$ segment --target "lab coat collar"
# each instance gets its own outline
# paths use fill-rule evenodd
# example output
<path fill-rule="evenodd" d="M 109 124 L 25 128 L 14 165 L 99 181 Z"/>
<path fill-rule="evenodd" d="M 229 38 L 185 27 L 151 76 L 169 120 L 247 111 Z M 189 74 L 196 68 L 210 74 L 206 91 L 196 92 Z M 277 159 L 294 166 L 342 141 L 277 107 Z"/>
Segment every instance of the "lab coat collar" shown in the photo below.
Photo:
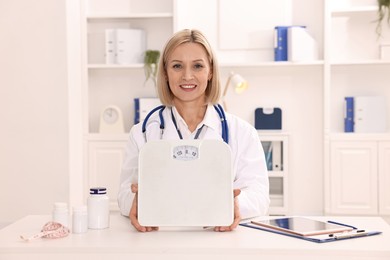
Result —
<path fill-rule="evenodd" d="M 217 130 L 220 125 L 220 121 L 221 121 L 213 105 L 209 104 L 208 104 L 205 115 L 203 119 L 199 124 L 196 129 L 200 128 L 203 125 L 210 128 L 214 130 Z M 188 129 L 188 126 L 185 121 L 178 112 L 176 108 L 172 106 L 172 108 L 175 118 L 179 125 L 182 124 L 186 126 Z"/>

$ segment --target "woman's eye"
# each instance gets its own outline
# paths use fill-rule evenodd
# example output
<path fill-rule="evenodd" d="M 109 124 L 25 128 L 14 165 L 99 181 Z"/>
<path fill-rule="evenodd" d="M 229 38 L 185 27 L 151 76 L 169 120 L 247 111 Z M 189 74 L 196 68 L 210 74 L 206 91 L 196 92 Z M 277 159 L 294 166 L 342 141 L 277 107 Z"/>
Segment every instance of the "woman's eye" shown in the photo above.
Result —
<path fill-rule="evenodd" d="M 203 68 L 203 65 L 202 64 L 196 64 L 193 66 L 197 69 L 199 69 Z"/>
<path fill-rule="evenodd" d="M 174 64 L 173 67 L 175 69 L 180 69 L 182 67 L 181 64 Z"/>

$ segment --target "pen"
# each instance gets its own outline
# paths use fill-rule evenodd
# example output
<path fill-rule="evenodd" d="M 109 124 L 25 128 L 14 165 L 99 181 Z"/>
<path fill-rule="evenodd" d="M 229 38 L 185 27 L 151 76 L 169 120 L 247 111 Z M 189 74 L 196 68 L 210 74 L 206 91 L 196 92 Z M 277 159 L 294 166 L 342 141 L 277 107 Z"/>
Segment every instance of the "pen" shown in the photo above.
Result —
<path fill-rule="evenodd" d="M 357 233 L 345 232 L 343 232 L 338 235 L 337 233 L 335 234 L 329 234 L 329 237 L 337 237 L 341 235 L 354 234 L 364 233 L 366 231 L 364 230 L 360 229 L 362 230 L 358 230 L 354 231 Z"/>
<path fill-rule="evenodd" d="M 366 236 L 368 233 L 363 230 L 359 230 L 355 232 L 347 232 L 339 234 L 335 234 L 334 237 L 336 239 L 351 238 L 353 237 Z"/>
<path fill-rule="evenodd" d="M 333 224 L 339 225 L 352 228 L 352 229 L 356 229 L 358 228 L 350 225 L 349 225 L 333 221 L 329 221 L 331 220 L 327 221 L 328 223 Z"/>

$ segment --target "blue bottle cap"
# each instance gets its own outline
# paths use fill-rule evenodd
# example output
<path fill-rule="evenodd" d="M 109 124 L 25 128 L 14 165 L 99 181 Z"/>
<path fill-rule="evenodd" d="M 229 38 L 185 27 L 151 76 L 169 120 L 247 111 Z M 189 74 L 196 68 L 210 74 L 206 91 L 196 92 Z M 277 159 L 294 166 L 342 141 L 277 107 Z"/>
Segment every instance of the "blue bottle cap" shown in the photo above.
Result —
<path fill-rule="evenodd" d="M 106 194 L 106 188 L 104 187 L 92 187 L 94 188 L 90 188 L 90 194 Z"/>

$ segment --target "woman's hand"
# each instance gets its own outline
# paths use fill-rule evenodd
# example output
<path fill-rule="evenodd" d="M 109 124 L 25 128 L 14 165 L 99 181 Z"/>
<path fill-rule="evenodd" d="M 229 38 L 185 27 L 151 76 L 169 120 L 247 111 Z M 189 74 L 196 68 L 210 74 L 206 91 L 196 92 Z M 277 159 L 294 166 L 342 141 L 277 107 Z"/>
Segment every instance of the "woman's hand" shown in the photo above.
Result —
<path fill-rule="evenodd" d="M 138 221 L 138 214 L 137 210 L 138 198 L 138 185 L 136 184 L 132 184 L 131 187 L 132 192 L 135 193 L 135 194 L 131 209 L 130 208 L 129 216 L 131 223 L 138 231 L 143 232 L 157 231 L 158 229 L 158 227 L 147 227 L 141 226 L 139 222 Z"/>
<path fill-rule="evenodd" d="M 220 226 L 214 227 L 214 231 L 221 232 L 229 231 L 233 231 L 238 225 L 241 219 L 240 214 L 239 207 L 238 198 L 237 198 L 241 191 L 240 189 L 235 189 L 233 190 L 234 196 L 234 219 L 233 223 L 229 226 Z"/>

